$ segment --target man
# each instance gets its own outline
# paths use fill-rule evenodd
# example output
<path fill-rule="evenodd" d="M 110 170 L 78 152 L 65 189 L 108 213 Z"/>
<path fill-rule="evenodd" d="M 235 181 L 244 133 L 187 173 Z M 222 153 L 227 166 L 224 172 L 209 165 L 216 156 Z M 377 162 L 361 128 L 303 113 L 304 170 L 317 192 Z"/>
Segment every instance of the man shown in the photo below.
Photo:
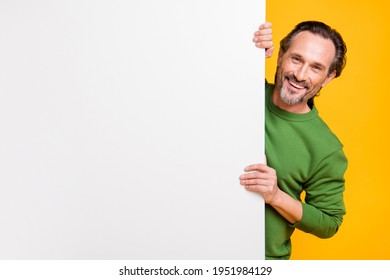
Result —
<path fill-rule="evenodd" d="M 343 199 L 344 183 L 344 176 L 347 166 L 347 160 L 342 150 L 342 145 L 337 138 L 319 116 L 313 100 L 321 88 L 340 75 L 345 65 L 346 46 L 340 34 L 323 23 L 314 21 L 299 23 L 281 42 L 275 78 L 275 85 L 266 83 L 266 111 L 265 138 L 266 164 L 253 164 L 245 167 L 245 173 L 240 176 L 240 182 L 247 190 L 260 193 L 266 202 L 265 219 L 266 259 L 289 259 L 291 254 L 291 236 L 295 228 L 322 238 L 329 238 L 337 232 L 346 213 Z M 271 23 L 264 23 L 254 34 L 254 41 L 257 47 L 266 49 L 266 57 L 270 57 L 273 51 Z M 301 202 L 301 192 L 305 192 L 305 201 Z"/>

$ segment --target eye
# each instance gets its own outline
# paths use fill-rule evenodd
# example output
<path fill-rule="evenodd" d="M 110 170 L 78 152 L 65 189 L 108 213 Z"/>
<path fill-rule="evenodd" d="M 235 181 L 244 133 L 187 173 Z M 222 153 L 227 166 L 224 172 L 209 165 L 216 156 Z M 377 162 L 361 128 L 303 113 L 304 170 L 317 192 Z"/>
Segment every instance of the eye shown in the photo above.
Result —
<path fill-rule="evenodd" d="M 319 65 L 313 65 L 312 67 L 313 71 L 317 72 L 321 72 L 323 68 Z"/>
<path fill-rule="evenodd" d="M 301 59 L 298 57 L 293 56 L 292 58 L 291 56 L 291 59 L 293 63 L 297 63 L 301 62 Z"/>

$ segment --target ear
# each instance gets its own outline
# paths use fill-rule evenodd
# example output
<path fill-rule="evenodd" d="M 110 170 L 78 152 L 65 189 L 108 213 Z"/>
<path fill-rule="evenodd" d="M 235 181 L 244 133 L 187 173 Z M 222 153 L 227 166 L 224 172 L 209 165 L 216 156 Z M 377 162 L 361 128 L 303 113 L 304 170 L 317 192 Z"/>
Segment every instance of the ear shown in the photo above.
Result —
<path fill-rule="evenodd" d="M 327 84 L 333 79 L 335 78 L 336 74 L 336 70 L 334 70 L 331 74 L 327 76 L 325 80 L 322 84 L 322 88 L 323 87 Z"/>
<path fill-rule="evenodd" d="M 281 65 L 280 64 L 283 54 L 282 50 L 279 50 L 278 55 L 277 65 Z"/>

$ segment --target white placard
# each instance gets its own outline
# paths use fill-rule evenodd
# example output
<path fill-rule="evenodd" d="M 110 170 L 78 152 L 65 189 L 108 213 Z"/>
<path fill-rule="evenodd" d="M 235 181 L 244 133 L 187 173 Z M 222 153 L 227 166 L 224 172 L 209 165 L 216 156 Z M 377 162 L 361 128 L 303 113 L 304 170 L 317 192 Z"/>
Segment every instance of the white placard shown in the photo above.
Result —
<path fill-rule="evenodd" d="M 0 259 L 264 259 L 263 202 L 260 196 L 245 191 L 239 184 L 238 178 L 247 164 L 261 161 L 264 151 L 263 130 L 264 52 L 252 46 L 252 35 L 265 16 L 265 1 L 207 0 L 188 1 L 178 0 L 96 0 L 38 1 L 16 0 L 0 2 L 0 214 Z"/>

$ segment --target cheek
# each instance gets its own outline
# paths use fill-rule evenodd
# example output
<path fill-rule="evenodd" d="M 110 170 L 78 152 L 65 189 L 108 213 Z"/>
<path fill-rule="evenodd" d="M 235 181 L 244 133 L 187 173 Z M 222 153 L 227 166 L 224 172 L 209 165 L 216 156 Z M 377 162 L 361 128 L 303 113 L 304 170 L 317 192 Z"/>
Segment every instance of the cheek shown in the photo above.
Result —
<path fill-rule="evenodd" d="M 326 76 L 325 78 L 323 77 L 319 77 L 321 78 L 316 77 L 316 79 L 313 79 L 313 85 L 314 83 L 316 87 L 320 87 L 320 88 L 324 86 L 326 83 Z"/>
<path fill-rule="evenodd" d="M 283 80 L 285 76 L 290 76 L 294 74 L 295 72 L 295 70 L 291 67 L 284 65 L 280 66 L 282 67 L 278 67 L 276 74 L 278 75 L 276 76 L 280 78 L 279 79 Z"/>
<path fill-rule="evenodd" d="M 308 74 L 308 79 L 311 84 L 313 88 L 322 87 L 325 82 L 327 78 L 327 76 L 326 75 L 322 75 L 317 73 L 312 72 Z"/>
<path fill-rule="evenodd" d="M 297 67 L 297 66 L 293 64 L 288 61 L 282 61 L 282 63 L 280 63 L 279 68 L 280 68 L 284 71 L 282 72 L 292 72 L 296 71 Z"/>

